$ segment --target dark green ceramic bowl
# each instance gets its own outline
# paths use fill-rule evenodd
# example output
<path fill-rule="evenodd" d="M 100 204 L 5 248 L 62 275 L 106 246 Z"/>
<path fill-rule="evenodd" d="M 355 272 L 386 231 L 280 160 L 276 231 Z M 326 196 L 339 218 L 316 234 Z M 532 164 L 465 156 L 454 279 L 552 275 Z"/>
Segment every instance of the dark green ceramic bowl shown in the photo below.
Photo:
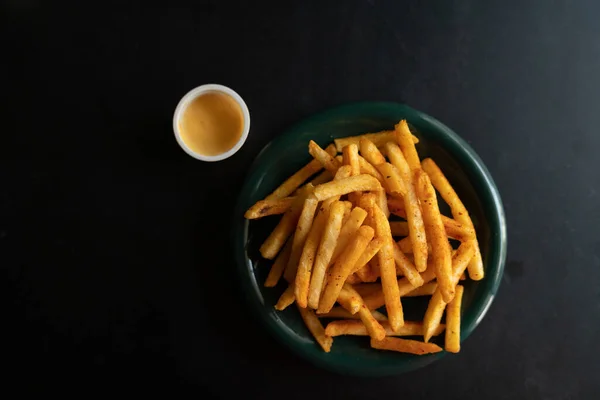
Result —
<path fill-rule="evenodd" d="M 243 218 L 244 211 L 258 200 L 264 198 L 288 177 L 311 159 L 307 149 L 310 138 L 324 147 L 335 138 L 393 128 L 400 119 L 406 119 L 420 141 L 417 147 L 421 157 L 432 157 L 443 170 L 470 212 L 476 228 L 485 266 L 486 278 L 479 282 L 465 281 L 461 340 L 465 340 L 480 322 L 492 303 L 502 278 L 507 246 L 505 217 L 499 193 L 489 173 L 478 156 L 458 135 L 437 120 L 404 105 L 395 103 L 369 102 L 341 106 L 316 115 L 297 124 L 267 145 L 257 157 L 241 191 L 234 218 L 233 242 L 238 274 L 249 306 L 273 335 L 297 354 L 318 366 L 342 373 L 369 376 L 397 374 L 422 367 L 442 357 L 445 353 L 423 356 L 419 356 L 374 350 L 369 347 L 369 339 L 365 337 L 336 337 L 330 354 L 323 352 L 305 327 L 295 306 L 289 307 L 283 312 L 277 312 L 273 307 L 285 287 L 282 282 L 277 288 L 264 288 L 263 284 L 272 263 L 261 258 L 258 249 L 280 217 L 272 217 L 250 222 Z M 428 302 L 425 298 L 403 299 L 406 320 L 422 320 Z M 438 339 L 443 344 L 443 335 Z"/>

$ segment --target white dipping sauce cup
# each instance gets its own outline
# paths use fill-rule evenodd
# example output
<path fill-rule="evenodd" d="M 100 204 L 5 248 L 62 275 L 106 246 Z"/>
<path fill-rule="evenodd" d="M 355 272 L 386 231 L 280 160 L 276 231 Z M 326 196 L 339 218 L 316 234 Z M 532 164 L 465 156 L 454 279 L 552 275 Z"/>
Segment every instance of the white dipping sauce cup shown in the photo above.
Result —
<path fill-rule="evenodd" d="M 176 140 L 182 149 L 189 155 L 199 160 L 211 162 L 218 161 L 228 158 L 237 152 L 242 146 L 246 140 L 250 129 L 250 117 L 248 107 L 242 98 L 233 90 L 225 86 L 217 84 L 206 84 L 197 87 L 188 92 L 179 102 L 175 110 L 173 120 L 173 128 Z M 243 127 L 241 135 L 237 143 L 229 150 L 221 154 L 210 156 L 201 154 L 194 151 L 189 148 L 181 137 L 179 126 L 179 121 L 189 104 L 198 97 L 207 93 L 220 93 L 228 95 L 238 103 L 241 109 L 243 116 Z"/>

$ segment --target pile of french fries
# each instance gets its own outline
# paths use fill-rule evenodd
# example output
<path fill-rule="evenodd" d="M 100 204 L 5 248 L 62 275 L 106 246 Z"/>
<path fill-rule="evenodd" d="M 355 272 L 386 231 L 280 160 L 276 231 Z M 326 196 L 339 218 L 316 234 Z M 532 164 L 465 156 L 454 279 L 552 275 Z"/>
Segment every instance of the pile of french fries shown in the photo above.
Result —
<path fill-rule="evenodd" d="M 460 323 L 463 286 L 458 283 L 468 275 L 471 280 L 481 280 L 484 276 L 483 264 L 473 224 L 467 210 L 444 175 L 432 159 L 420 160 L 416 147 L 418 140 L 411 132 L 406 121 L 402 120 L 392 130 L 337 139 L 325 150 L 311 140 L 308 147 L 312 160 L 288 179 L 271 194 L 248 209 L 244 218 L 255 219 L 273 215 L 282 215 L 279 222 L 260 248 L 262 257 L 274 261 L 265 283 L 265 287 L 274 287 L 283 278 L 288 285 L 275 306 L 276 310 L 283 310 L 295 302 L 306 325 L 324 351 L 329 353 L 335 336 L 344 335 L 369 336 L 371 348 L 422 355 L 443 350 L 429 340 L 445 331 L 445 350 L 452 353 L 460 351 Z M 431 296 L 422 321 L 404 321 L 402 297 Z M 441 215 L 435 190 L 451 209 L 452 218 Z M 423 341 L 403 339 L 402 336 L 423 336 Z M 320 319 L 334 319 L 325 328 Z M 449 238 L 460 244 L 454 251 Z M 385 306 L 385 313 L 376 310 Z M 442 325 L 444 310 L 447 317 Z"/>

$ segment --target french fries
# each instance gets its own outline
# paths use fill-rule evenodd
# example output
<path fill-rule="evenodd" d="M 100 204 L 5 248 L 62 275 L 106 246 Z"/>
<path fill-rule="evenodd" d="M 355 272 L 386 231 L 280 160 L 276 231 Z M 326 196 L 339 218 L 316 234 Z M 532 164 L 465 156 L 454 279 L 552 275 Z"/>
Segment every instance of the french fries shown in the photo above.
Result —
<path fill-rule="evenodd" d="M 326 353 L 330 351 L 335 337 L 342 335 L 370 336 L 372 348 L 420 355 L 439 352 L 443 348 L 429 341 L 435 336 L 445 335 L 439 338 L 448 352 L 458 352 L 460 348 L 461 310 L 467 269 L 472 280 L 483 279 L 483 264 L 473 221 L 451 185 L 432 159 L 421 161 L 415 145 L 419 141 L 411 133 L 407 123 L 403 119 L 391 130 L 339 139 L 324 149 L 312 140 L 308 144 L 308 151 L 313 159 L 285 181 L 268 196 L 252 205 L 243 216 L 250 220 L 279 217 L 280 221 L 260 247 L 263 258 L 274 260 L 264 285 L 269 288 L 277 286 L 283 276 L 288 285 L 275 304 L 275 309 L 281 311 L 295 303 L 305 324 L 316 341 Z M 418 297 L 429 303 L 421 321 L 404 321 L 403 297 Z M 437 201 L 436 190 L 450 207 L 452 217 L 442 215 Z M 423 341 L 400 339 L 407 336 L 423 336 Z M 456 250 L 452 250 L 449 238 L 461 243 Z M 324 328 L 321 321 L 324 317 L 329 324 Z M 407 221 L 396 221 L 394 216 L 400 216 Z M 446 312 L 446 325 L 440 323 Z"/>

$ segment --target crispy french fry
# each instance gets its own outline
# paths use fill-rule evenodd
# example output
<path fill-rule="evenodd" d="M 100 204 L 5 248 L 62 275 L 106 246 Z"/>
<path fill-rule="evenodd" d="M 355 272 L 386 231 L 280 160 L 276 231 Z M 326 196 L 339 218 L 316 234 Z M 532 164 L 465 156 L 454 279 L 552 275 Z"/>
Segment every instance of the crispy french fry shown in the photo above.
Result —
<path fill-rule="evenodd" d="M 462 224 L 474 229 L 473 223 L 466 208 L 447 179 L 434 161 L 430 158 L 423 160 L 422 166 L 429 176 L 433 184 L 444 200 L 450 207 L 453 216 L 456 221 Z M 477 281 L 483 279 L 484 275 L 484 271 L 482 258 L 479 246 L 475 237 L 475 255 L 469 263 L 468 270 L 470 278 Z"/>
<path fill-rule="evenodd" d="M 308 184 L 296 197 L 293 203 L 283 216 L 278 224 L 274 229 L 269 236 L 261 246 L 259 250 L 262 256 L 267 259 L 274 259 L 289 237 L 295 228 L 303 208 L 304 202 L 314 189 L 312 185 Z"/>
<path fill-rule="evenodd" d="M 288 197 L 284 198 L 271 200 L 260 200 L 247 210 L 244 216 L 247 219 L 256 219 L 261 218 L 266 216 L 282 214 L 289 209 L 294 200 L 294 197 Z"/>
<path fill-rule="evenodd" d="M 416 192 L 412 173 L 408 163 L 399 147 L 393 143 L 388 143 L 386 146 L 388 156 L 393 164 L 398 170 L 404 182 L 406 193 L 403 197 L 409 229 L 409 235 L 412 245 L 416 268 L 420 272 L 426 270 L 428 254 L 426 233 L 418 198 Z"/>
<path fill-rule="evenodd" d="M 358 151 L 358 146 L 352 143 L 343 148 L 343 163 L 346 165 L 350 165 L 352 169 L 352 176 L 356 175 L 360 175 L 360 165 L 358 157 L 359 156 Z"/>
<path fill-rule="evenodd" d="M 308 298 L 308 306 L 314 310 L 318 307 L 320 297 L 327 268 L 331 260 L 340 232 L 345 207 L 343 202 L 338 201 L 331 206 L 328 218 L 319 245 L 313 267 Z"/>
<path fill-rule="evenodd" d="M 380 190 L 373 193 L 377 196 L 377 203 L 379 207 L 383 212 L 387 219 L 388 217 L 389 219 L 390 213 L 387 204 L 387 199 L 386 194 L 384 190 Z"/>
<path fill-rule="evenodd" d="M 385 242 L 377 254 L 380 270 L 383 291 L 388 317 L 391 325 L 394 331 L 398 330 L 404 323 L 403 312 L 399 294 L 394 257 L 393 241 L 388 221 L 382 210 L 377 205 L 372 208 L 376 232 L 378 237 L 382 238 Z"/>
<path fill-rule="evenodd" d="M 320 162 L 316 160 L 312 160 L 289 178 L 273 192 L 265 198 L 265 201 L 270 201 L 284 198 L 292 193 L 311 176 L 323 168 Z"/>
<path fill-rule="evenodd" d="M 358 157 L 360 169 L 360 173 L 370 175 L 374 177 L 382 184 L 384 183 L 384 179 L 380 172 L 371 164 L 361 156 L 359 155 Z"/>
<path fill-rule="evenodd" d="M 475 238 L 475 233 L 474 229 L 470 226 L 460 223 L 455 220 L 442 215 L 442 222 L 443 222 L 446 234 L 450 238 L 455 239 L 464 242 Z"/>
<path fill-rule="evenodd" d="M 375 349 L 393 351 L 418 355 L 421 355 L 441 352 L 442 348 L 433 343 L 425 343 L 418 341 L 398 338 L 386 337 L 380 341 L 371 338 L 371 347 Z"/>
<path fill-rule="evenodd" d="M 338 296 L 337 301 L 345 309 L 352 314 L 357 314 L 363 302 L 358 293 L 350 289 L 352 286 L 349 284 L 344 284 Z"/>
<path fill-rule="evenodd" d="M 295 299 L 294 291 L 295 291 L 294 285 L 293 283 L 289 285 L 288 285 L 287 289 L 283 292 L 275 306 L 275 310 L 281 311 L 288 307 L 290 305 L 294 303 Z"/>
<path fill-rule="evenodd" d="M 357 262 L 354 268 L 353 273 L 358 272 L 362 268 L 368 264 L 369 262 L 377 253 L 384 244 L 384 239 L 377 237 L 370 242 L 365 250 Z"/>
<path fill-rule="evenodd" d="M 339 234 L 335 249 L 331 258 L 331 262 L 335 262 L 339 256 L 345 249 L 347 245 L 350 240 L 355 234 L 363 223 L 367 215 L 367 211 L 359 207 L 355 207 L 351 212 L 349 218 L 343 225 Z"/>
<path fill-rule="evenodd" d="M 352 314 L 347 310 L 342 307 L 337 306 L 332 308 L 329 313 L 316 315 L 320 318 L 347 319 L 356 320 L 360 320 L 360 316 L 358 313 Z M 376 320 L 380 322 L 387 321 L 387 316 L 375 310 L 372 310 L 371 313 Z M 365 336 L 368 335 L 365 327 Z M 364 326 L 361 321 L 359 325 Z M 333 334 L 329 336 L 334 336 Z"/>
<path fill-rule="evenodd" d="M 288 263 L 284 272 L 284 277 L 289 283 L 295 279 L 299 264 L 299 261 L 304 248 L 305 242 L 312 226 L 318 204 L 318 202 L 314 196 L 315 195 L 309 195 L 305 200 L 302 211 L 299 218 L 293 238 L 292 250 Z M 312 267 L 312 259 L 310 263 Z M 298 290 L 298 286 L 296 286 L 296 290 Z M 302 266 L 307 268 L 307 265 Z"/>
<path fill-rule="evenodd" d="M 450 302 L 454 295 L 454 286 L 452 282 L 452 262 L 451 247 L 448 241 L 441 217 L 434 189 L 426 173 L 420 169 L 415 172 L 416 182 L 416 191 L 422 207 L 422 213 L 428 239 L 430 240 L 432 248 L 432 259 L 436 269 L 436 275 L 438 283 L 438 288 L 446 303 Z"/>
<path fill-rule="evenodd" d="M 452 258 L 452 282 L 455 286 L 464 274 L 464 272 L 472 258 L 475 256 L 475 250 L 476 246 L 474 240 L 462 243 L 461 244 L 454 254 Z"/>
<path fill-rule="evenodd" d="M 449 352 L 456 353 L 460 352 L 460 330 L 461 320 L 460 316 L 461 312 L 461 305 L 464 289 L 462 285 L 458 285 L 456 288 L 456 294 L 452 301 L 448 304 L 446 312 L 446 326 L 447 326 L 445 338 L 445 350 Z"/>
<path fill-rule="evenodd" d="M 354 285 L 353 286 L 354 288 L 361 296 L 364 300 L 364 297 L 370 294 L 381 290 L 381 284 L 379 283 L 362 283 Z"/>
<path fill-rule="evenodd" d="M 328 335 L 333 337 L 343 335 L 367 336 L 368 332 L 364 323 L 353 318 L 344 320 L 333 321 L 328 324 L 325 330 Z M 384 320 L 379 320 L 386 333 L 387 336 L 419 336 L 423 335 L 423 323 L 421 322 L 405 321 L 405 324 L 396 332 L 393 331 L 390 326 L 388 321 Z M 434 333 L 434 337 L 440 334 L 445 330 L 445 325 L 441 324 Z M 372 311 L 372 315 L 375 316 L 376 311 Z"/>
<path fill-rule="evenodd" d="M 433 294 L 437 288 L 437 282 L 428 282 L 430 283 L 426 283 L 403 296 L 404 297 L 413 297 L 426 296 L 433 295 Z"/>
<path fill-rule="evenodd" d="M 378 147 L 383 147 L 387 142 L 395 140 L 395 132 L 392 130 L 385 130 L 379 132 L 360 135 L 342 138 L 335 139 L 334 141 L 337 151 L 340 152 L 344 149 L 343 148 L 350 144 L 354 144 L 359 145 L 360 139 L 363 138 L 369 139 L 371 141 Z M 413 135 L 413 140 L 414 144 L 419 143 L 419 139 Z"/>
<path fill-rule="evenodd" d="M 415 147 L 415 145 L 406 120 L 401 120 L 395 127 L 396 140 L 402 151 L 412 172 L 422 168 L 419 157 Z"/>
<path fill-rule="evenodd" d="M 335 173 L 341 164 L 340 162 L 326 151 L 321 148 L 317 143 L 311 140 L 309 143 L 309 152 L 326 170 L 335 175 Z"/>
<path fill-rule="evenodd" d="M 423 285 L 424 283 L 423 279 L 420 274 L 410 260 L 408 260 L 404 254 L 399 248 L 395 242 L 393 248 L 394 254 L 394 260 L 397 266 L 403 274 L 415 288 Z"/>
<path fill-rule="evenodd" d="M 424 326 L 424 341 L 428 342 L 439 325 L 440 325 L 442 316 L 446 307 L 446 303 L 444 302 L 443 298 L 438 285 L 438 287 L 432 296 L 429 302 L 428 307 L 425 314 L 423 322 Z"/>
<path fill-rule="evenodd" d="M 285 245 L 282 251 L 278 255 L 270 270 L 264 285 L 266 287 L 272 287 L 276 286 L 279 281 L 288 262 L 291 254 L 292 246 L 292 240 L 288 240 Z"/>
<path fill-rule="evenodd" d="M 325 333 L 325 330 L 318 318 L 315 314 L 314 311 L 306 308 L 298 307 L 298 309 L 307 327 L 317 342 L 322 348 L 326 352 L 330 352 L 331 347 L 333 342 L 333 338 Z"/>
<path fill-rule="evenodd" d="M 406 190 L 404 186 L 404 183 L 397 168 L 393 165 L 389 163 L 385 162 L 376 166 L 377 169 L 381 174 L 384 180 L 384 187 L 387 193 L 393 196 L 402 196 L 405 194 Z"/>
<path fill-rule="evenodd" d="M 408 236 L 409 234 L 408 222 L 404 221 L 390 221 L 390 227 L 392 234 L 392 236 Z M 411 248 L 412 250 L 412 245 Z"/>
<path fill-rule="evenodd" d="M 359 142 L 359 147 L 360 153 L 368 162 L 374 166 L 381 164 L 386 162 L 385 157 L 381 153 L 375 144 L 368 139 L 362 137 Z"/>
<path fill-rule="evenodd" d="M 361 174 L 362 175 L 353 176 L 343 179 L 337 180 L 319 185 L 315 187 L 314 193 L 318 200 L 321 201 L 334 196 L 341 196 L 356 191 L 376 191 L 383 190 L 381 185 L 377 179 L 369 175 Z"/>
<path fill-rule="evenodd" d="M 324 291 L 321 297 L 317 313 L 325 313 L 330 311 L 338 297 L 344 283 L 351 272 L 354 266 L 373 237 L 374 233 L 373 229 L 367 226 L 361 226 L 335 263 L 329 270 L 327 274 L 327 283 Z"/>

